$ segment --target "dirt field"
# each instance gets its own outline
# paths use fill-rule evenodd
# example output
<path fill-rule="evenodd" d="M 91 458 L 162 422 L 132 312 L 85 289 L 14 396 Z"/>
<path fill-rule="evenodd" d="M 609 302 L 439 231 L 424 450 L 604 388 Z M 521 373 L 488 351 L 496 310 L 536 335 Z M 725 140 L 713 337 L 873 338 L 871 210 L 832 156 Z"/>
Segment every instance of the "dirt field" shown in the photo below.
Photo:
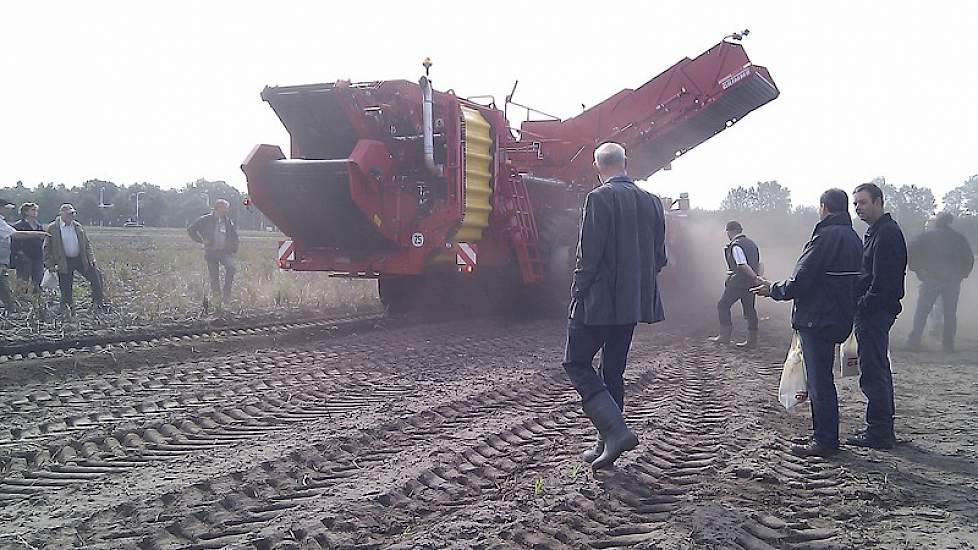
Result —
<path fill-rule="evenodd" d="M 786 452 L 791 439 L 808 434 L 809 415 L 787 415 L 776 401 L 776 387 L 788 334 L 779 318 L 764 321 L 765 346 L 754 355 L 705 344 L 706 327 L 641 327 L 632 350 L 625 413 L 643 442 L 611 471 L 594 474 L 576 458 L 594 436 L 559 366 L 563 342 L 563 323 L 546 321 L 462 320 L 438 324 L 381 322 L 352 334 L 305 334 L 299 344 L 234 339 L 189 356 L 152 351 L 127 353 L 114 363 L 48 372 L 41 361 L 17 362 L 19 383 L 0 388 L 0 548 L 599 548 L 620 547 L 682 549 L 975 548 L 978 542 L 978 428 L 974 423 L 978 342 L 970 338 L 953 358 L 895 351 L 899 447 L 889 452 L 848 449 L 832 460 L 799 460 Z M 863 402 L 853 379 L 840 382 L 844 434 L 858 428 Z"/>
<path fill-rule="evenodd" d="M 290 273 L 279 271 L 275 264 L 279 234 L 242 232 L 240 252 L 236 255 L 238 269 L 232 301 L 220 312 L 204 301 L 209 289 L 206 267 L 200 247 L 191 242 L 183 230 L 153 228 L 131 229 L 88 228 L 113 310 L 107 314 L 92 311 L 88 282 L 76 275 L 75 300 L 80 313 L 71 321 L 58 314 L 58 293 L 46 293 L 44 307 L 48 317 L 43 321 L 31 310 L 29 301 L 21 294 L 22 313 L 11 314 L 0 307 L 0 346 L 35 341 L 52 341 L 183 327 L 222 326 L 234 321 L 264 322 L 321 315 L 375 310 L 380 307 L 373 281 L 332 279 L 321 273 Z"/>

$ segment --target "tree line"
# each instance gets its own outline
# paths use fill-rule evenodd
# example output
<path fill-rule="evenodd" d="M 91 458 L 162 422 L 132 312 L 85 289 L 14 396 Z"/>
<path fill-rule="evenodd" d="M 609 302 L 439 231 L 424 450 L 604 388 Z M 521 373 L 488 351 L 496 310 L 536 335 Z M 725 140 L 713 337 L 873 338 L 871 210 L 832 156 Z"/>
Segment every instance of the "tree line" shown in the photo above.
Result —
<path fill-rule="evenodd" d="M 123 185 L 108 181 L 93 179 L 76 186 L 69 187 L 62 183 L 41 183 L 31 188 L 19 181 L 12 186 L 0 187 L 0 197 L 20 205 L 26 202 L 39 204 L 39 218 L 42 222 L 54 220 L 61 204 L 70 203 L 76 208 L 78 221 L 89 226 L 122 226 L 129 222 L 136 222 L 152 227 L 185 227 L 201 215 L 210 211 L 214 201 L 222 198 L 230 202 L 233 216 L 240 229 L 263 230 L 273 226 L 256 208 L 243 206 L 244 194 L 224 181 L 210 181 L 199 179 L 175 189 L 164 189 L 151 183 L 138 183 Z M 138 220 L 136 215 L 138 197 Z"/>
<path fill-rule="evenodd" d="M 753 186 L 740 186 L 730 189 L 721 204 L 719 213 L 732 218 L 740 217 L 758 222 L 780 226 L 781 234 L 794 236 L 806 226 L 809 230 L 817 220 L 816 208 L 806 206 L 792 207 L 791 191 L 774 180 L 759 182 Z M 935 195 L 930 188 L 916 185 L 903 185 L 899 187 L 887 182 L 885 177 L 873 178 L 872 183 L 879 185 L 883 191 L 887 209 L 900 224 L 907 236 L 911 238 L 922 232 L 927 219 L 938 211 Z M 978 244 L 978 175 L 972 175 L 960 185 L 942 196 L 943 210 L 957 216 L 953 227 L 964 234 L 975 248 Z"/>

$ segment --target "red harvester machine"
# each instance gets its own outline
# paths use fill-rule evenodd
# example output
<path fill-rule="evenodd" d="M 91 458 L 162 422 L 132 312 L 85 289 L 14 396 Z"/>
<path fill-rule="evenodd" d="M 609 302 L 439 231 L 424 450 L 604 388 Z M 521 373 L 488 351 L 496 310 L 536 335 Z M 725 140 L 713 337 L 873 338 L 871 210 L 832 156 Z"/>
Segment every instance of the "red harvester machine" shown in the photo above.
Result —
<path fill-rule="evenodd" d="M 492 99 L 465 98 L 434 90 L 427 74 L 417 83 L 401 80 L 266 87 L 262 93 L 291 135 L 291 158 L 274 145 L 257 145 L 242 165 L 252 202 L 290 238 L 280 246 L 279 268 L 302 271 L 326 271 L 338 276 L 377 278 L 381 301 L 392 311 L 406 311 L 423 304 L 468 306 L 476 300 L 502 304 L 515 297 L 522 303 L 565 303 L 583 196 L 598 183 L 592 164 L 592 150 L 603 141 L 616 141 L 627 147 L 630 176 L 643 180 L 780 94 L 766 68 L 751 64 L 735 33 L 694 59 L 685 58 L 637 89 L 626 89 L 565 121 L 528 108 L 547 119 L 523 121 L 518 130 L 511 128 L 505 113 L 512 101 L 511 93 L 501 111 Z M 673 274 L 682 272 L 681 231 L 668 231 Z M 688 209 L 688 200 L 666 201 L 667 208 Z"/>

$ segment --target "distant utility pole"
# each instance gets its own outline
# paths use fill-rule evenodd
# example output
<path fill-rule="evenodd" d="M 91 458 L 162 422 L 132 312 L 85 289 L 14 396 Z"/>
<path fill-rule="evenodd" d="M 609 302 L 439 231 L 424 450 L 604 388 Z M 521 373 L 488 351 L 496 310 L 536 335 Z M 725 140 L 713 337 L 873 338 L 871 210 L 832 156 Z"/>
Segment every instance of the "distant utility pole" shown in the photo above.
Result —
<path fill-rule="evenodd" d="M 100 209 L 100 216 L 99 223 L 100 227 L 104 226 L 104 210 L 113 206 L 112 204 L 106 204 L 104 201 L 104 187 L 100 187 L 99 200 L 98 208 Z"/>
<path fill-rule="evenodd" d="M 135 221 L 138 226 L 139 223 L 139 196 L 147 192 L 145 191 L 138 191 L 134 193 L 135 199 Z"/>

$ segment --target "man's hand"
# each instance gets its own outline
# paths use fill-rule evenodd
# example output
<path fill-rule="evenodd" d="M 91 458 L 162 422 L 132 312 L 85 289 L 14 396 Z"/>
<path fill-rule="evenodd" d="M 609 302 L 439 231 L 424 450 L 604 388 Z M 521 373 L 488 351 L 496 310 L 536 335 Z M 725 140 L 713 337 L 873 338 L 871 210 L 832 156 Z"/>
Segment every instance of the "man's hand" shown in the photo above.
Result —
<path fill-rule="evenodd" d="M 757 279 L 758 286 L 752 287 L 750 291 L 759 296 L 766 297 L 770 297 L 771 293 L 771 282 L 758 277 Z"/>

